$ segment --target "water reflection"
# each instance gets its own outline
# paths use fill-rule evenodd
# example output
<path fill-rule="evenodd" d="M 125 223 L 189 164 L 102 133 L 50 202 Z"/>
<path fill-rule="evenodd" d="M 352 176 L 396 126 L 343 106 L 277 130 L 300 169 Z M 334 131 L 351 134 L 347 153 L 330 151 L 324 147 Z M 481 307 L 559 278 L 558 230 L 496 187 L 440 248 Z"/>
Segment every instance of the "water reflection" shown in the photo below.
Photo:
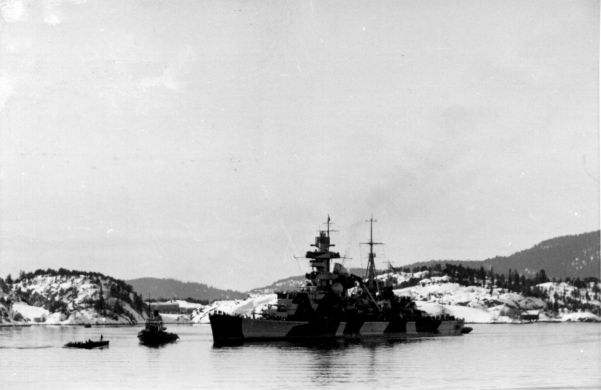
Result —
<path fill-rule="evenodd" d="M 436 338 L 413 338 L 411 339 L 340 339 L 332 340 L 282 341 L 250 341 L 226 343 L 222 342 L 218 343 L 213 342 L 212 348 L 215 350 L 233 350 L 247 348 L 255 348 L 260 347 L 285 349 L 287 350 L 296 348 L 310 351 L 313 350 L 325 350 L 353 348 L 358 346 L 364 348 L 389 348 L 401 344 L 412 344 L 419 343 Z"/>
<path fill-rule="evenodd" d="M 372 339 L 370 340 L 334 340 L 307 342 L 290 341 L 246 342 L 242 344 L 233 345 L 213 344 L 211 352 L 220 359 L 247 367 L 261 364 L 261 357 L 265 356 L 272 359 L 277 356 L 277 362 L 270 361 L 272 370 L 280 374 L 281 378 L 271 378 L 276 382 L 289 383 L 295 380 L 303 382 L 310 382 L 310 386 L 329 387 L 334 387 L 338 384 L 345 384 L 357 386 L 368 386 L 381 381 L 382 373 L 386 373 L 392 378 L 400 378 L 402 371 L 399 366 L 389 360 L 391 355 L 401 355 L 406 354 L 405 350 L 423 343 L 427 343 L 429 339 L 414 339 L 394 340 Z"/>
<path fill-rule="evenodd" d="M 540 324 L 526 326 L 480 325 L 476 332 L 465 337 L 385 341 L 378 340 L 307 343 L 278 342 L 264 343 L 247 343 L 237 346 L 214 347 L 210 327 L 180 327 L 177 332 L 183 337 L 178 342 L 159 348 L 149 348 L 140 344 L 136 336 L 138 328 L 117 328 L 89 329 L 78 327 L 35 327 L 19 329 L 0 329 L 0 388 L 28 388 L 95 389 L 118 388 L 144 389 L 159 388 L 247 389 L 318 388 L 325 389 L 354 388 L 481 388 L 496 389 L 516 387 L 599 388 L 601 373 L 597 363 L 601 360 L 601 327 L 597 324 Z M 72 350 L 61 346 L 72 339 L 98 338 L 101 332 L 111 342 L 110 348 L 103 350 Z"/>
<path fill-rule="evenodd" d="M 156 350 L 168 347 L 170 344 L 174 344 L 173 343 L 157 344 L 144 344 L 141 342 L 140 342 L 137 344 L 141 347 L 143 347 L 152 350 Z"/>

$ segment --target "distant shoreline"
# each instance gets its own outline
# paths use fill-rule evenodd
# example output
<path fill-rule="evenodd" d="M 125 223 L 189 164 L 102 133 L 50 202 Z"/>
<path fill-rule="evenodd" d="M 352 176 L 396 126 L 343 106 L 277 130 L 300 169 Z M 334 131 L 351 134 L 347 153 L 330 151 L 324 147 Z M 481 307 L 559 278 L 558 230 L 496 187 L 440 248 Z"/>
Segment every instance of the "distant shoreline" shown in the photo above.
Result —
<path fill-rule="evenodd" d="M 581 323 L 599 323 L 599 321 L 572 321 L 550 320 L 538 320 L 540 321 L 520 322 L 505 322 L 501 321 L 493 322 L 465 322 L 465 324 L 476 325 L 530 325 L 539 323 L 552 324 Z M 22 324 L 6 324 L 0 324 L 0 328 L 36 327 L 40 326 L 55 327 L 83 327 L 88 324 L 83 323 L 81 324 L 54 324 L 36 323 L 28 324 L 30 323 Z M 128 327 L 138 327 L 144 324 L 90 324 L 92 328 Z M 194 326 L 203 325 L 208 326 L 210 323 L 178 322 L 163 322 L 166 324 L 180 326 Z"/>
<path fill-rule="evenodd" d="M 88 324 L 83 323 L 79 324 L 57 324 L 35 323 L 22 323 L 12 324 L 1 323 L 0 328 L 7 327 L 36 327 L 40 326 L 55 327 L 83 327 Z M 144 325 L 142 324 L 90 324 L 92 328 L 95 327 L 134 327 Z"/>

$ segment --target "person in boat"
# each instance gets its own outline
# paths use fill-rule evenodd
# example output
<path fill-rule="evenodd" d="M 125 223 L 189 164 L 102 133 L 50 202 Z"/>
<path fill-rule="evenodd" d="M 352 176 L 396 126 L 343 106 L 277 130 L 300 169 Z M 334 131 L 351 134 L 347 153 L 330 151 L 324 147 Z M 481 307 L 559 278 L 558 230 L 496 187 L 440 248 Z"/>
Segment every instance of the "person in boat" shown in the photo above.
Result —
<path fill-rule="evenodd" d="M 103 341 L 103 336 L 101 333 L 100 341 Z"/>

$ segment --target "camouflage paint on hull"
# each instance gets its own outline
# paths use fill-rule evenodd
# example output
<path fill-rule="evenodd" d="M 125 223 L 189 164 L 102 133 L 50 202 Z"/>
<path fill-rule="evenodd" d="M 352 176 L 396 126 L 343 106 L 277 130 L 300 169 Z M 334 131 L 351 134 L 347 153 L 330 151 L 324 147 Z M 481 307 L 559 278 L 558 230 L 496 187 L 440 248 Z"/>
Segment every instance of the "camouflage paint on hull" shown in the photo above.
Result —
<path fill-rule="evenodd" d="M 456 319 L 441 319 L 426 317 L 413 320 L 406 320 L 399 318 L 392 321 L 368 321 L 356 320 L 345 321 L 326 319 L 311 321 L 296 321 L 255 319 L 224 314 L 211 314 L 210 319 L 214 343 L 225 343 L 266 340 L 288 340 L 293 341 L 331 339 L 362 339 L 375 338 L 398 339 L 433 336 L 458 336 L 462 334 L 464 321 Z"/>

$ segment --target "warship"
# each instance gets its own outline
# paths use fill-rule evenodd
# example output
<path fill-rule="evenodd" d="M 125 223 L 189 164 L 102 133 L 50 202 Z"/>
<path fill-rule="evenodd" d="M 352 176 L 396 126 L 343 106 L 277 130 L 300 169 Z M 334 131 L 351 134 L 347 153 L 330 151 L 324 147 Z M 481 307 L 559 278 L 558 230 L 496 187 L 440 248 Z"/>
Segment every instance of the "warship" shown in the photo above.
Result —
<path fill-rule="evenodd" d="M 306 274 L 306 285 L 295 290 L 277 292 L 277 302 L 256 315 L 246 316 L 215 311 L 209 315 L 214 344 L 235 344 L 251 341 L 282 340 L 287 341 L 357 340 L 382 338 L 388 340 L 435 336 L 458 336 L 472 330 L 464 327 L 464 320 L 449 315 L 433 316 L 417 309 L 415 302 L 409 297 L 394 295 L 392 286 L 387 286 L 376 278 L 374 246 L 382 243 L 373 241 L 373 217 L 370 221 L 370 232 L 369 247 L 369 257 L 365 278 L 349 273 L 341 263 L 335 263 L 331 269 L 332 260 L 341 258 L 340 254 L 331 250 L 330 227 L 331 223 L 329 215 L 325 230 L 321 230 L 312 245 L 315 249 L 305 254 L 313 270 Z"/>

